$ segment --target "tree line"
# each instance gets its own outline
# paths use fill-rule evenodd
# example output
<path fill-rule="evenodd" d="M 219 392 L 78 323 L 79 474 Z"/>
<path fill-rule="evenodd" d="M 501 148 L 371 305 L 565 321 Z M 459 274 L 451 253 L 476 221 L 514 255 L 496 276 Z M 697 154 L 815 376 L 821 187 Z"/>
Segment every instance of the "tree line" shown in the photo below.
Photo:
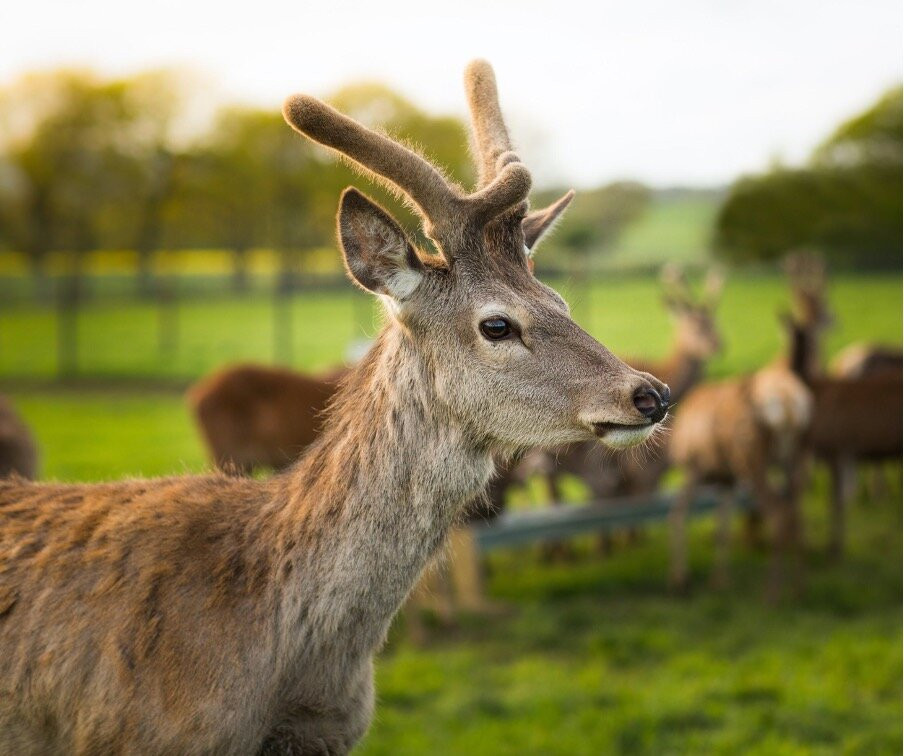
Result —
<path fill-rule="evenodd" d="M 129 249 L 137 253 L 140 286 L 147 291 L 153 285 L 152 256 L 159 249 L 229 249 L 234 256 L 235 286 L 246 286 L 248 252 L 256 247 L 278 250 L 287 272 L 303 264 L 306 250 L 333 244 L 333 219 L 340 190 L 358 178 L 351 168 L 290 131 L 277 110 L 228 105 L 219 110 L 208 127 L 187 136 L 184 127 L 191 110 L 192 91 L 175 72 L 150 72 L 123 79 L 106 79 L 88 71 L 65 70 L 27 75 L 0 91 L 0 248 L 25 253 L 36 280 L 46 280 L 48 258 L 53 251 L 67 251 L 76 276 L 85 253 L 99 249 Z M 342 88 L 327 98 L 333 106 L 368 125 L 429 149 L 429 156 L 465 187 L 473 183 L 466 125 L 456 117 L 429 114 L 387 87 L 376 83 L 357 83 Z M 612 243 L 626 223 L 643 211 L 648 193 L 642 186 L 628 183 L 602 187 L 580 199 L 560 246 L 577 254 Z M 367 190 L 416 230 L 415 217 L 391 193 L 370 185 Z"/>
<path fill-rule="evenodd" d="M 791 250 L 806 247 L 820 249 L 837 268 L 901 268 L 902 255 L 902 89 L 899 85 L 882 95 L 873 105 L 840 125 L 812 154 L 806 166 L 791 168 L 780 166 L 762 175 L 743 177 L 733 185 L 715 221 L 714 248 L 728 261 L 774 260 Z"/>

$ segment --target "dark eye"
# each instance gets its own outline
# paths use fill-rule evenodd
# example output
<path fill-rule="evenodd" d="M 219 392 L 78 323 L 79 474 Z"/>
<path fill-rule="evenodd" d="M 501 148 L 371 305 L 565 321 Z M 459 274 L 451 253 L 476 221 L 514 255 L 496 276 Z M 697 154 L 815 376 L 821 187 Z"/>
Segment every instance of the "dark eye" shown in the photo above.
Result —
<path fill-rule="evenodd" d="M 480 323 L 480 330 L 484 337 L 492 341 L 497 341 L 505 339 L 513 334 L 513 329 L 510 323 L 506 320 L 502 318 L 491 318 Z"/>

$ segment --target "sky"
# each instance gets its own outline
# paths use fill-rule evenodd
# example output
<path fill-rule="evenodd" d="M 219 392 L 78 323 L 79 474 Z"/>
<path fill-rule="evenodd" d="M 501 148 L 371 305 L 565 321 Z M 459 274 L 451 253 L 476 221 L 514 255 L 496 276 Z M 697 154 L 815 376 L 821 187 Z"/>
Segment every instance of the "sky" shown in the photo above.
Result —
<path fill-rule="evenodd" d="M 178 66 L 198 77 L 208 98 L 276 108 L 292 91 L 323 95 L 352 80 L 382 80 L 428 110 L 465 116 L 461 71 L 470 59 L 483 56 L 495 66 L 504 112 L 522 159 L 533 169 L 536 183 L 585 187 L 628 177 L 658 186 L 726 184 L 742 173 L 761 171 L 776 160 L 797 164 L 842 120 L 870 104 L 882 91 L 902 80 L 902 9 L 900 0 L 646 0 L 639 2 L 556 0 L 348 1 L 258 0 L 235 3 L 205 0 L 29 0 L 0 4 L 0 86 L 29 70 L 78 65 L 119 77 L 149 68 Z"/>

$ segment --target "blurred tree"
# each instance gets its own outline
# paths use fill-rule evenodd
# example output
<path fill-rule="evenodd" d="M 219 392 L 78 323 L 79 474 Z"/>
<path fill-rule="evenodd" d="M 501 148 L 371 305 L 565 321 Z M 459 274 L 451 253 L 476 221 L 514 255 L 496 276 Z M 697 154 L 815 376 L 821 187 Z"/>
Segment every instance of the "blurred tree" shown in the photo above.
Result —
<path fill-rule="evenodd" d="M 900 86 L 882 96 L 874 106 L 839 126 L 831 136 L 815 150 L 808 166 L 796 169 L 777 168 L 766 175 L 742 178 L 733 186 L 717 217 L 715 243 L 717 254 L 731 261 L 775 259 L 795 248 L 809 246 L 821 247 L 836 265 L 847 267 L 900 267 L 902 243 L 902 92 Z"/>
<path fill-rule="evenodd" d="M 552 239 L 551 244 L 578 260 L 585 268 L 591 264 L 591 258 L 595 255 L 605 255 L 612 247 L 626 227 L 640 216 L 648 206 L 650 195 L 649 188 L 635 182 L 617 182 L 612 184 L 578 193 Z M 543 206 L 563 195 L 563 190 L 538 192 L 531 203 L 537 207 Z"/>
<path fill-rule="evenodd" d="M 177 109 L 172 80 L 167 74 L 145 74 L 132 80 L 101 81 L 88 71 L 59 71 L 27 76 L 3 94 L 4 119 L 2 141 L 5 171 L 12 178 L 0 184 L 0 232 L 7 245 L 26 251 L 38 280 L 44 277 L 47 254 L 53 249 L 70 251 L 76 280 L 83 253 L 99 247 L 138 248 L 145 271 L 160 234 L 161 209 L 168 193 L 170 165 L 169 128 Z"/>

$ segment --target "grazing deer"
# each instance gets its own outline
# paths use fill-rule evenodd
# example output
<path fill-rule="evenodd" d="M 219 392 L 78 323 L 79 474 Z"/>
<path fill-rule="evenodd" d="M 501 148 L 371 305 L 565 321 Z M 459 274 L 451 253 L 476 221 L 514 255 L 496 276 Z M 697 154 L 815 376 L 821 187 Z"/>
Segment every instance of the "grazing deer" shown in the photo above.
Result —
<path fill-rule="evenodd" d="M 707 483 L 727 485 L 733 489 L 746 488 L 752 493 L 755 504 L 770 522 L 775 537 L 767 593 L 768 598 L 777 598 L 781 590 L 784 560 L 792 560 L 790 572 L 793 579 L 800 579 L 797 561 L 800 543 L 799 500 L 805 477 L 805 439 L 813 415 L 812 398 L 806 387 L 784 360 L 779 360 L 751 375 L 704 384 L 688 393 L 672 425 L 669 449 L 670 459 L 685 472 L 685 482 L 670 513 L 671 541 L 670 585 L 683 590 L 688 580 L 686 520 L 689 507 L 698 487 Z M 718 510 L 717 558 L 713 581 L 718 587 L 726 586 L 732 492 L 723 492 Z M 781 488 L 777 488 L 769 477 L 774 468 L 782 477 Z"/>
<path fill-rule="evenodd" d="M 37 477 L 37 448 L 29 429 L 5 397 L 0 396 L 0 479 L 15 476 L 31 480 Z"/>
<path fill-rule="evenodd" d="M 335 394 L 346 369 L 338 369 L 323 375 L 307 375 L 281 368 L 252 365 L 240 365 L 227 368 L 203 379 L 190 388 L 186 398 L 215 466 L 227 473 L 249 475 L 256 468 L 284 469 L 298 458 L 302 451 L 316 439 L 322 427 L 324 409 Z"/>
<path fill-rule="evenodd" d="M 283 107 L 286 119 L 297 131 L 337 152 L 406 195 L 418 210 L 440 254 L 421 254 L 387 212 L 351 187 L 341 197 L 337 228 L 347 270 L 354 281 L 386 303 L 387 322 L 371 350 L 342 383 L 320 437 L 291 469 L 266 481 L 217 475 L 90 485 L 0 483 L 0 752 L 20 754 L 74 752 L 273 754 L 346 753 L 366 731 L 373 712 L 372 661 L 393 616 L 460 512 L 485 486 L 493 471 L 493 454 L 596 438 L 613 447 L 630 447 L 650 437 L 667 412 L 668 387 L 626 366 L 573 322 L 561 298 L 529 274 L 527 258 L 562 207 L 526 213 L 531 174 L 513 151 L 500 113 L 492 68 L 478 60 L 465 73 L 480 175 L 478 189 L 467 195 L 418 154 L 306 95 L 292 96 Z"/>

